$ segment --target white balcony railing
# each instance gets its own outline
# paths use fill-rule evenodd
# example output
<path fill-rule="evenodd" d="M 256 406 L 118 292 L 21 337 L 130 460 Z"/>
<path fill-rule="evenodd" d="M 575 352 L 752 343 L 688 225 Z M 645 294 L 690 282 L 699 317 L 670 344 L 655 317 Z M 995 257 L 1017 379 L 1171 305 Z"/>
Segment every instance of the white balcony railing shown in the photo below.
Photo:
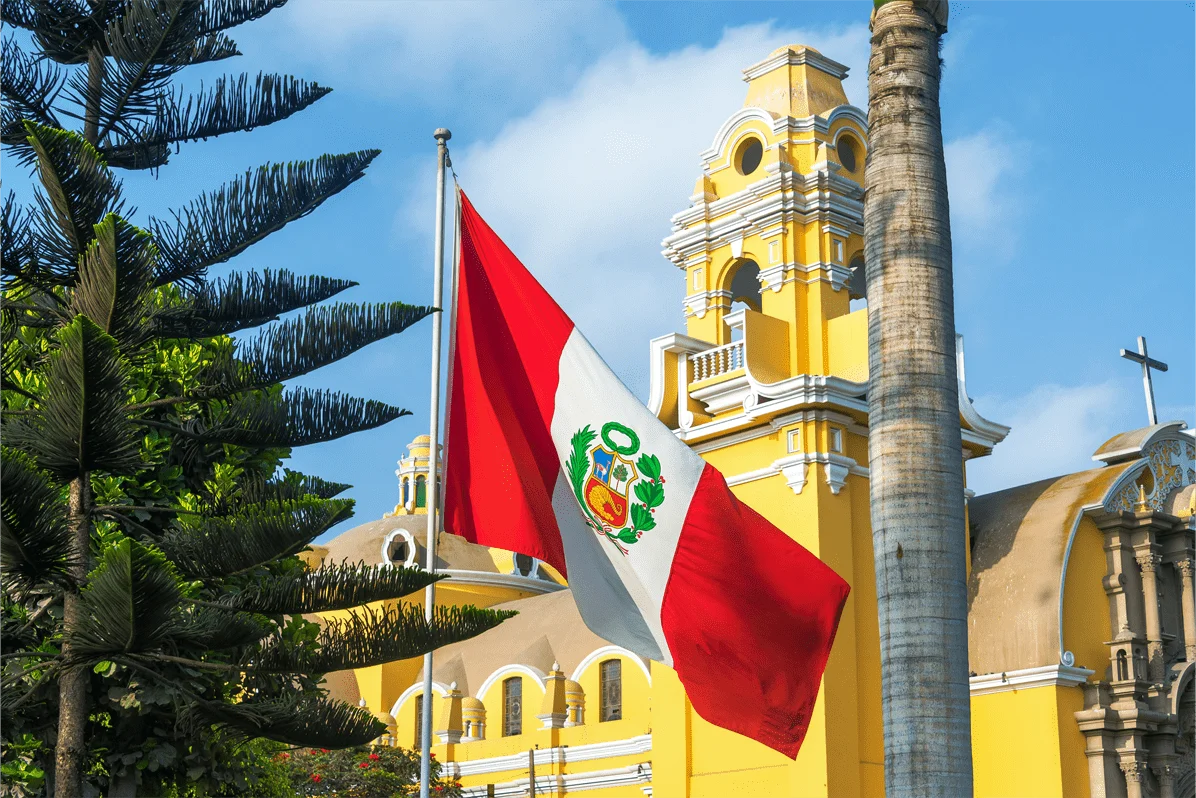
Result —
<path fill-rule="evenodd" d="M 722 346 L 689 356 L 693 366 L 692 382 L 696 382 L 722 375 L 731 371 L 745 367 L 744 352 L 744 341 L 740 340 Z"/>

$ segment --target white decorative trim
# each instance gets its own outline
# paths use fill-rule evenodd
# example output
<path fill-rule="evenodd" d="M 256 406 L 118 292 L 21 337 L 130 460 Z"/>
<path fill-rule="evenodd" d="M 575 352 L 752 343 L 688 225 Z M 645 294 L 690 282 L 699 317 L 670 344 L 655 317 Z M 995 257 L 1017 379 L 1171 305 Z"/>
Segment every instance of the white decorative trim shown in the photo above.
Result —
<path fill-rule="evenodd" d="M 519 573 L 513 555 L 512 560 L 512 570 L 507 574 L 532 579 L 540 579 L 540 568 L 541 562 L 538 558 L 532 557 L 532 565 L 529 573 L 525 575 Z"/>
<path fill-rule="evenodd" d="M 422 694 L 423 688 L 423 683 L 421 678 L 417 683 L 413 684 L 401 693 L 391 708 L 390 715 L 396 719 L 401 707 L 409 697 L 417 693 Z M 449 691 L 448 687 L 438 682 L 433 681 L 433 691 L 443 698 L 448 695 Z"/>
<path fill-rule="evenodd" d="M 740 110 L 727 119 L 716 133 L 711 147 L 700 154 L 700 158 L 704 164 L 709 164 L 726 152 L 729 163 L 732 148 L 728 148 L 729 139 L 741 124 L 750 120 L 763 122 L 768 130 L 773 130 L 775 118 L 767 111 L 757 107 L 748 107 Z"/>
<path fill-rule="evenodd" d="M 415 539 L 409 531 L 401 528 L 396 528 L 385 537 L 381 548 L 381 562 L 385 565 L 393 566 L 395 564 L 389 559 L 388 552 L 391 543 L 397 537 L 401 537 L 408 546 L 408 555 L 402 564 L 402 567 L 409 568 L 414 566 L 417 550 L 417 545 Z"/>
<path fill-rule="evenodd" d="M 869 473 L 867 468 L 858 465 L 854 459 L 835 453 L 824 453 L 820 452 L 804 453 L 798 452 L 774 461 L 770 466 L 725 478 L 729 487 L 777 475 L 783 476 L 795 495 L 799 496 L 807 482 L 808 469 L 811 464 L 822 464 L 827 483 L 834 495 L 838 495 L 844 485 L 849 474 L 868 477 Z"/>
<path fill-rule="evenodd" d="M 969 430 L 964 430 L 964 440 L 969 439 L 967 432 L 972 431 L 972 440 L 988 447 L 994 447 L 1010 433 L 1010 427 L 983 418 L 975 409 L 968 395 L 966 387 L 964 357 L 964 339 L 962 334 L 956 334 L 956 345 L 957 371 L 960 413 Z"/>
<path fill-rule="evenodd" d="M 679 413 L 687 412 L 688 398 L 688 374 L 687 359 L 689 355 L 699 353 L 715 347 L 711 343 L 680 334 L 674 333 L 650 340 L 650 388 L 648 410 L 658 417 L 663 406 L 664 396 L 666 353 L 675 353 L 677 357 L 677 375 L 678 409 Z"/>
<path fill-rule="evenodd" d="M 780 474 L 785 478 L 787 486 L 792 490 L 795 495 L 800 495 L 807 481 L 807 476 L 808 464 L 803 462 L 781 467 Z"/>
<path fill-rule="evenodd" d="M 696 316 L 701 320 L 711 308 L 730 308 L 732 300 L 732 295 L 730 291 L 719 289 L 704 291 L 686 296 L 683 301 L 683 309 L 686 317 Z"/>
<path fill-rule="evenodd" d="M 534 749 L 533 762 L 537 767 L 603 759 L 614 757 L 647 753 L 652 750 L 652 734 L 645 734 L 636 737 L 613 741 L 566 747 L 556 747 L 545 749 Z M 516 754 L 469 760 L 461 762 L 445 762 L 443 766 L 445 775 L 456 778 L 516 770 L 527 770 L 527 752 L 521 752 Z"/>
<path fill-rule="evenodd" d="M 493 572 L 456 569 L 438 569 L 436 574 L 445 575 L 451 579 L 453 583 L 495 587 L 510 588 L 538 594 L 555 592 L 566 589 L 565 585 L 558 584 L 543 578 Z M 442 582 L 441 586 L 453 586 Z"/>
<path fill-rule="evenodd" d="M 1048 686 L 1057 686 L 1072 687 L 1083 684 L 1096 672 L 1086 668 L 1057 664 L 970 677 L 969 682 L 970 693 L 972 697 L 1016 690 Z"/>
<path fill-rule="evenodd" d="M 777 471 L 771 467 L 764 468 L 731 476 L 725 478 L 727 485 L 731 487 L 770 477 L 776 475 Z"/>
<path fill-rule="evenodd" d="M 645 762 L 637 765 L 629 765 L 621 768 L 572 774 L 548 775 L 536 775 L 536 794 L 563 795 L 586 791 L 638 785 L 651 785 L 651 762 Z M 495 798 L 522 798 L 528 795 L 531 780 L 525 777 L 520 779 L 493 785 Z M 488 786 L 481 785 L 473 788 L 463 788 L 462 793 L 466 798 L 471 798 L 490 795 Z M 651 795 L 650 786 L 641 788 L 647 795 Z M 520 755 L 525 763 L 527 755 Z"/>
<path fill-rule="evenodd" d="M 509 676 L 520 675 L 527 676 L 533 679 L 540 688 L 542 692 L 546 691 L 546 674 L 536 667 L 523 664 L 508 664 L 499 668 L 489 675 L 475 694 L 475 698 L 481 701 L 489 689 L 499 680 Z"/>
<path fill-rule="evenodd" d="M 634 662 L 643 673 L 649 687 L 652 687 L 652 678 L 649 666 L 641 657 L 627 649 L 614 645 L 608 645 L 596 649 L 585 657 L 574 670 L 569 680 L 577 682 L 586 669 L 599 660 L 614 656 L 623 656 Z"/>
<path fill-rule="evenodd" d="M 1103 446 L 1092 456 L 1092 460 L 1110 465 L 1123 461 L 1140 457 L 1146 448 L 1159 441 L 1167 439 L 1179 439 L 1188 425 L 1183 421 L 1173 421 L 1154 425 L 1157 429 L 1138 445 L 1118 450 L 1103 452 Z"/>
<path fill-rule="evenodd" d="M 782 67 L 804 65 L 814 68 L 840 80 L 846 79 L 850 68 L 806 47 L 797 50 L 789 48 L 743 70 L 744 81 L 748 82 Z"/>

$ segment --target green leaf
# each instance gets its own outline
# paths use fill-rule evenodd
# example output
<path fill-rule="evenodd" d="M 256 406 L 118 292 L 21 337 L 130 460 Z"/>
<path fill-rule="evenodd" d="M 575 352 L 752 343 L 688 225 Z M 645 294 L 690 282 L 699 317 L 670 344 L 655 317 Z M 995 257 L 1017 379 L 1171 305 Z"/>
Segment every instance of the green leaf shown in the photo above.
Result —
<path fill-rule="evenodd" d="M 247 611 L 271 615 L 289 615 L 336 611 L 384 600 L 399 599 L 446 577 L 431 574 L 419 568 L 387 567 L 380 568 L 362 563 L 354 565 L 328 565 L 311 572 L 303 571 L 260 579 L 243 591 L 222 600 L 228 606 Z"/>
<path fill-rule="evenodd" d="M 635 529 L 629 527 L 623 529 L 618 533 L 617 538 L 624 543 L 633 544 L 637 542 L 639 538 Z"/>
<path fill-rule="evenodd" d="M 209 518 L 183 517 L 176 521 L 176 526 L 163 537 L 161 544 L 172 560 L 187 574 L 194 577 L 217 577 L 239 573 L 296 552 L 326 530 L 352 515 L 353 501 L 340 499 L 323 500 L 307 499 L 264 506 L 250 506 L 229 517 Z"/>
<path fill-rule="evenodd" d="M 94 227 L 95 237 L 80 260 L 78 283 L 72 291 L 70 306 L 71 315 L 85 315 L 129 350 L 146 341 L 150 331 L 148 322 L 150 311 L 148 307 L 157 252 L 148 234 L 134 227 L 112 213 Z"/>
<path fill-rule="evenodd" d="M 657 525 L 651 512 L 642 505 L 638 504 L 633 504 L 630 510 L 633 526 L 640 531 L 647 531 L 652 529 Z"/>
<path fill-rule="evenodd" d="M 61 498 L 61 489 L 52 483 L 48 475 L 38 469 L 31 458 L 23 452 L 7 447 L 0 447 L 0 565 L 5 583 L 21 593 L 46 583 L 54 583 L 64 586 L 71 584 L 70 569 L 72 563 L 69 528 L 66 523 L 66 507 Z"/>
<path fill-rule="evenodd" d="M 53 128 L 62 128 L 53 106 L 67 77 L 61 69 L 48 60 L 35 59 L 27 54 L 18 46 L 14 37 L 6 37 L 3 43 L 3 54 L 0 65 L 0 83 L 2 87 L 4 103 L 0 111 L 0 139 L 5 145 L 28 148 L 23 120 L 32 120 Z"/>
<path fill-rule="evenodd" d="M 596 432 L 587 425 L 571 437 L 571 453 L 568 459 L 566 467 L 576 494 L 580 497 L 583 489 L 585 476 L 589 466 L 589 447 L 597 436 Z"/>
<path fill-rule="evenodd" d="M 264 645 L 254 664 L 259 671 L 283 673 L 321 673 L 362 668 L 417 656 L 445 645 L 477 636 L 517 613 L 507 610 L 481 609 L 469 606 L 435 607 L 432 624 L 426 622 L 422 606 L 403 603 L 376 611 L 367 607 L 351 612 L 347 618 L 325 618 L 316 646 L 291 647 L 278 635 Z"/>
<path fill-rule="evenodd" d="M 659 459 L 654 455 L 643 454 L 637 461 L 636 465 L 641 474 L 651 480 L 659 480 L 661 473 L 661 465 Z"/>
<path fill-rule="evenodd" d="M 84 252 L 93 235 L 93 228 L 109 213 L 121 213 L 120 185 L 95 148 L 80 136 L 71 132 L 26 122 L 27 139 L 34 155 L 41 186 L 35 197 L 41 213 L 36 220 L 41 255 L 64 282 L 71 282 L 79 258 Z"/>
<path fill-rule="evenodd" d="M 105 551 L 98 566 L 89 576 L 87 585 L 80 593 L 81 614 L 77 625 L 66 629 L 74 652 L 83 656 L 111 658 L 115 654 L 144 652 L 158 647 L 176 626 L 173 616 L 180 597 L 177 572 L 161 553 L 126 537 Z"/>
<path fill-rule="evenodd" d="M 663 502 L 664 496 L 664 490 L 662 485 L 658 483 L 654 483 L 640 480 L 636 484 L 634 490 L 637 498 L 649 509 L 660 506 Z"/>
<path fill-rule="evenodd" d="M 93 469 L 126 474 L 135 472 L 141 464 L 140 449 L 141 436 L 128 419 L 124 410 L 130 369 L 118 351 L 116 341 L 85 316 L 79 316 L 57 333 L 58 347 L 50 356 L 46 370 L 46 388 L 35 414 L 10 423 L 8 432 L 13 442 L 34 455 L 40 467 L 65 482 Z"/>

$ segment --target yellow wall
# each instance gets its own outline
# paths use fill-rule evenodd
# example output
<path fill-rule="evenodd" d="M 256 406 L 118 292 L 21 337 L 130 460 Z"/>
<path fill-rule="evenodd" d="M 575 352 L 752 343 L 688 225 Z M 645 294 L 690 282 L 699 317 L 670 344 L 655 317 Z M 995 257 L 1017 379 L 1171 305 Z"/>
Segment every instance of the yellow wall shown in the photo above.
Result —
<path fill-rule="evenodd" d="M 971 700 L 974 790 L 975 798 L 1088 798 L 1089 788 L 1083 738 L 1074 719 L 1074 713 L 1082 708 L 1082 691 L 1075 687 L 1044 686 L 975 696 Z"/>

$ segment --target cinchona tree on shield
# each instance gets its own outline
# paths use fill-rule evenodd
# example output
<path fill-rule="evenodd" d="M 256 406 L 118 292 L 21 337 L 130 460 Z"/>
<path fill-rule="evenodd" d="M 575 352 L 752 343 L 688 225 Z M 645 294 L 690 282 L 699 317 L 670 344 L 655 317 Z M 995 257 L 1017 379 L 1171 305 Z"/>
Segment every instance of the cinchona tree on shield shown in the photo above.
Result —
<path fill-rule="evenodd" d="M 969 697 L 963 468 L 958 398 L 949 206 L 939 106 L 941 68 L 938 44 L 947 27 L 948 3 L 932 0 L 877 0 L 873 13 L 869 83 L 869 152 L 866 170 L 865 223 L 869 340 L 869 447 L 872 521 L 881 649 L 886 788 L 889 798 L 912 796 L 963 796 L 972 794 Z"/>
<path fill-rule="evenodd" d="M 347 487 L 277 468 L 290 449 L 383 425 L 407 412 L 384 403 L 283 384 L 405 329 L 433 311 L 396 302 L 367 305 L 326 301 L 355 284 L 350 280 L 298 276 L 286 270 L 233 272 L 214 280 L 208 273 L 360 179 L 378 151 L 364 151 L 254 169 L 179 210 L 134 226 L 114 169 L 162 170 L 181 144 L 277 122 L 319 100 L 328 89 L 283 75 L 229 76 L 194 94 L 171 86 L 185 67 L 239 55 L 225 31 L 274 10 L 281 0 L 4 0 L 3 22 L 24 32 L 4 39 L 2 143 L 35 173 L 35 204 L 22 209 L 10 194 L 3 207 L 2 415 L 3 723 L 5 737 L 50 705 L 58 714 L 47 735 L 55 756 L 44 764 L 58 798 L 78 798 L 91 786 L 125 796 L 155 777 L 153 795 L 186 783 L 163 783 L 163 773 L 187 773 L 181 750 L 212 731 L 328 748 L 367 743 L 385 730 L 370 714 L 312 691 L 320 674 L 411 657 L 488 629 L 510 614 L 470 608 L 442 608 L 430 624 L 417 607 L 362 608 L 419 590 L 434 578 L 421 571 L 332 563 L 308 573 L 293 555 L 351 513 L 352 501 L 334 497 Z M 350 610 L 342 619 L 295 632 L 295 615 Z M 93 749 L 113 730 L 132 759 Z M 143 769 L 137 746 L 152 737 L 152 757 Z"/>

